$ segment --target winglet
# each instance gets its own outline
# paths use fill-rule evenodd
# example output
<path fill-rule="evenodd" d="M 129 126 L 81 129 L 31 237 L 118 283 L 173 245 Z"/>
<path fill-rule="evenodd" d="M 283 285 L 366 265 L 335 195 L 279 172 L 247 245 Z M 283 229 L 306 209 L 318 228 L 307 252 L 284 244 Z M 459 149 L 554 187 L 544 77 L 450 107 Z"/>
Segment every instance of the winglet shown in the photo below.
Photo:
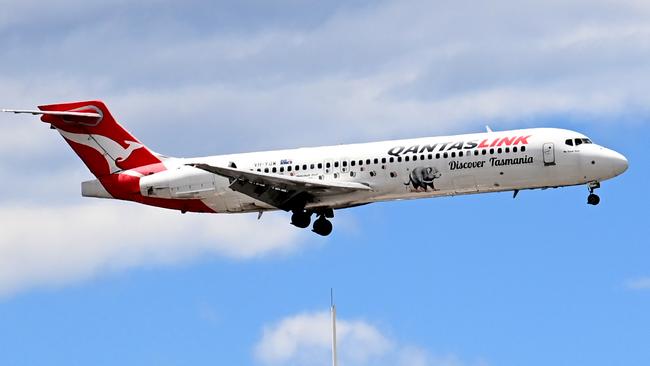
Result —
<path fill-rule="evenodd" d="M 488 126 L 490 125 L 486 125 L 485 128 L 486 128 L 486 132 L 491 133 L 494 131 Z"/>

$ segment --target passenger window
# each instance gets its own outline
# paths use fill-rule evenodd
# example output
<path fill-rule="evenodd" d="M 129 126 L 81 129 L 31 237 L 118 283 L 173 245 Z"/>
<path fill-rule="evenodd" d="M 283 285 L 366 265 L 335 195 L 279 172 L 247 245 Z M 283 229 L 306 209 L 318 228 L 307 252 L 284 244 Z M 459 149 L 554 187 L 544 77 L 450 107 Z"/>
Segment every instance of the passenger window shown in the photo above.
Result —
<path fill-rule="evenodd" d="M 487 154 L 487 150 L 483 149 L 481 153 L 483 154 L 481 155 L 486 155 Z"/>
<path fill-rule="evenodd" d="M 337 168 L 339 167 L 339 162 L 337 161 L 335 162 L 334 163 L 334 167 Z"/>
<path fill-rule="evenodd" d="M 379 163 L 379 159 L 378 158 L 374 158 L 374 164 L 378 164 Z"/>
<path fill-rule="evenodd" d="M 517 147 L 513 147 L 513 153 L 515 153 L 519 150 L 517 150 L 518 148 Z"/>
<path fill-rule="evenodd" d="M 326 168 L 329 168 L 327 169 L 331 168 L 331 163 L 329 162 L 326 163 Z"/>
<path fill-rule="evenodd" d="M 273 173 L 276 173 L 277 171 L 276 167 L 273 167 L 272 170 Z"/>
<path fill-rule="evenodd" d="M 505 153 L 509 153 L 510 152 L 510 148 L 508 147 L 505 148 Z"/>
<path fill-rule="evenodd" d="M 502 148 L 498 148 L 497 151 L 498 154 L 501 154 L 502 152 Z"/>
<path fill-rule="evenodd" d="M 435 157 L 436 159 L 440 159 L 440 154 L 438 153 L 436 153 Z"/>
<path fill-rule="evenodd" d="M 394 161 L 394 157 L 390 157 L 389 160 L 390 163 L 393 163 Z"/>
<path fill-rule="evenodd" d="M 428 154 L 428 159 L 431 160 L 433 159 L 433 155 L 432 154 Z"/>
<path fill-rule="evenodd" d="M 356 161 L 352 160 L 350 163 L 351 166 L 355 166 L 356 165 Z"/>
<path fill-rule="evenodd" d="M 421 155 L 420 158 L 420 160 L 425 160 L 425 155 Z"/>
<path fill-rule="evenodd" d="M 314 169 L 315 168 L 315 164 L 310 164 L 310 169 Z"/>
<path fill-rule="evenodd" d="M 409 162 L 409 156 L 405 156 L 404 158 L 405 162 Z"/>
<path fill-rule="evenodd" d="M 370 165 L 371 164 L 371 160 L 370 159 L 366 159 L 366 165 Z"/>
<path fill-rule="evenodd" d="M 490 150 L 490 154 L 494 154 L 494 150 L 492 147 Z"/>
<path fill-rule="evenodd" d="M 566 141 L 565 139 L 565 144 L 571 146 L 575 145 L 573 144 L 573 140 L 571 139 L 567 139 Z"/>
<path fill-rule="evenodd" d="M 448 154 L 446 151 L 443 155 L 443 156 L 445 159 L 448 158 Z"/>
<path fill-rule="evenodd" d="M 343 167 L 347 167 L 347 161 L 343 161 L 342 164 Z"/>
<path fill-rule="evenodd" d="M 526 147 L 524 146 L 521 147 L 521 152 L 525 152 L 526 151 Z"/>
<path fill-rule="evenodd" d="M 456 157 L 456 153 L 454 152 L 452 152 L 451 155 L 452 158 L 455 158 Z"/>
<path fill-rule="evenodd" d="M 280 173 L 283 173 L 284 171 L 284 167 L 280 167 Z"/>
<path fill-rule="evenodd" d="M 359 166 L 362 166 L 363 164 L 363 160 L 359 160 L 358 163 Z"/>
<path fill-rule="evenodd" d="M 478 150 L 474 150 L 474 155 L 477 156 L 479 155 L 479 151 Z"/>
<path fill-rule="evenodd" d="M 288 172 L 292 171 L 292 167 L 291 166 L 287 166 L 287 170 Z"/>
<path fill-rule="evenodd" d="M 386 158 L 382 158 L 381 160 L 382 164 L 385 164 L 386 162 Z"/>
<path fill-rule="evenodd" d="M 303 170 L 307 170 L 307 166 L 305 163 L 303 166 Z"/>
<path fill-rule="evenodd" d="M 257 172 L 261 172 L 261 169 L 259 168 L 258 167 Z"/>
<path fill-rule="evenodd" d="M 269 173 L 269 168 L 265 168 L 264 171 L 265 173 Z"/>
<path fill-rule="evenodd" d="M 417 155 L 414 155 L 413 157 L 413 161 L 417 161 L 418 159 Z"/>
<path fill-rule="evenodd" d="M 321 169 L 322 169 L 323 166 L 322 163 L 318 163 L 318 168 Z"/>
<path fill-rule="evenodd" d="M 295 171 L 299 171 L 300 170 L 300 166 L 299 165 L 295 165 Z"/>
<path fill-rule="evenodd" d="M 398 163 L 401 163 L 402 161 L 402 157 L 398 157 L 397 159 Z"/>

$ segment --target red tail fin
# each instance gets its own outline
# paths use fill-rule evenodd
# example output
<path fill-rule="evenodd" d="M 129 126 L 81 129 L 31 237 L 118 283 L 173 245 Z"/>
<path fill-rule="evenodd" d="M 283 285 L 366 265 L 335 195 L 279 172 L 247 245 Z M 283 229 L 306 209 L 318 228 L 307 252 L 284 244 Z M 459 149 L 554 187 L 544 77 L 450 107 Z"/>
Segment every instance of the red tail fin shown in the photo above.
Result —
<path fill-rule="evenodd" d="M 86 101 L 61 104 L 39 106 L 39 110 L 97 113 L 100 117 L 74 116 L 65 115 L 61 116 L 48 114 L 41 117 L 42 121 L 49 123 L 59 131 L 72 148 L 97 178 L 121 171 L 161 162 L 160 158 L 148 149 L 118 123 L 112 116 L 103 102 L 99 101 Z"/>

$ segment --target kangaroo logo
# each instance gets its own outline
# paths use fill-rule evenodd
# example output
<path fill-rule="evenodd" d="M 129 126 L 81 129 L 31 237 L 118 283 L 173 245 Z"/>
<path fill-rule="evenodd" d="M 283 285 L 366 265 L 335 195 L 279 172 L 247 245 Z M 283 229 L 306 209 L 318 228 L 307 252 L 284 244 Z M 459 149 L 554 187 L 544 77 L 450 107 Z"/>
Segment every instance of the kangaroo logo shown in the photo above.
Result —
<path fill-rule="evenodd" d="M 65 139 L 92 148 L 102 154 L 109 166 L 110 174 L 124 169 L 122 169 L 115 164 L 127 160 L 134 151 L 143 147 L 142 144 L 132 141 L 123 141 L 128 145 L 127 149 L 115 141 L 103 135 L 89 134 L 81 134 L 71 133 L 60 129 L 58 130 Z"/>

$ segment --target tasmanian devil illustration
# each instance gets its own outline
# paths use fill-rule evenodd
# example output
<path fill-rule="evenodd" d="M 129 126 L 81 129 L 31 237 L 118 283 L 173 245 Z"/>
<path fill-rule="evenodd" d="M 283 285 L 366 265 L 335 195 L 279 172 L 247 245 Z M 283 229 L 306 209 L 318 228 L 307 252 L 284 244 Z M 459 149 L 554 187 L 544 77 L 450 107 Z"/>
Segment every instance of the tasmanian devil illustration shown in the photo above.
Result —
<path fill-rule="evenodd" d="M 440 177 L 441 173 L 437 169 L 433 167 L 417 167 L 412 170 L 409 176 L 409 182 L 403 184 L 407 185 L 411 185 L 415 190 L 419 190 L 419 188 L 423 188 L 426 192 L 428 187 L 435 191 L 434 180 Z"/>

